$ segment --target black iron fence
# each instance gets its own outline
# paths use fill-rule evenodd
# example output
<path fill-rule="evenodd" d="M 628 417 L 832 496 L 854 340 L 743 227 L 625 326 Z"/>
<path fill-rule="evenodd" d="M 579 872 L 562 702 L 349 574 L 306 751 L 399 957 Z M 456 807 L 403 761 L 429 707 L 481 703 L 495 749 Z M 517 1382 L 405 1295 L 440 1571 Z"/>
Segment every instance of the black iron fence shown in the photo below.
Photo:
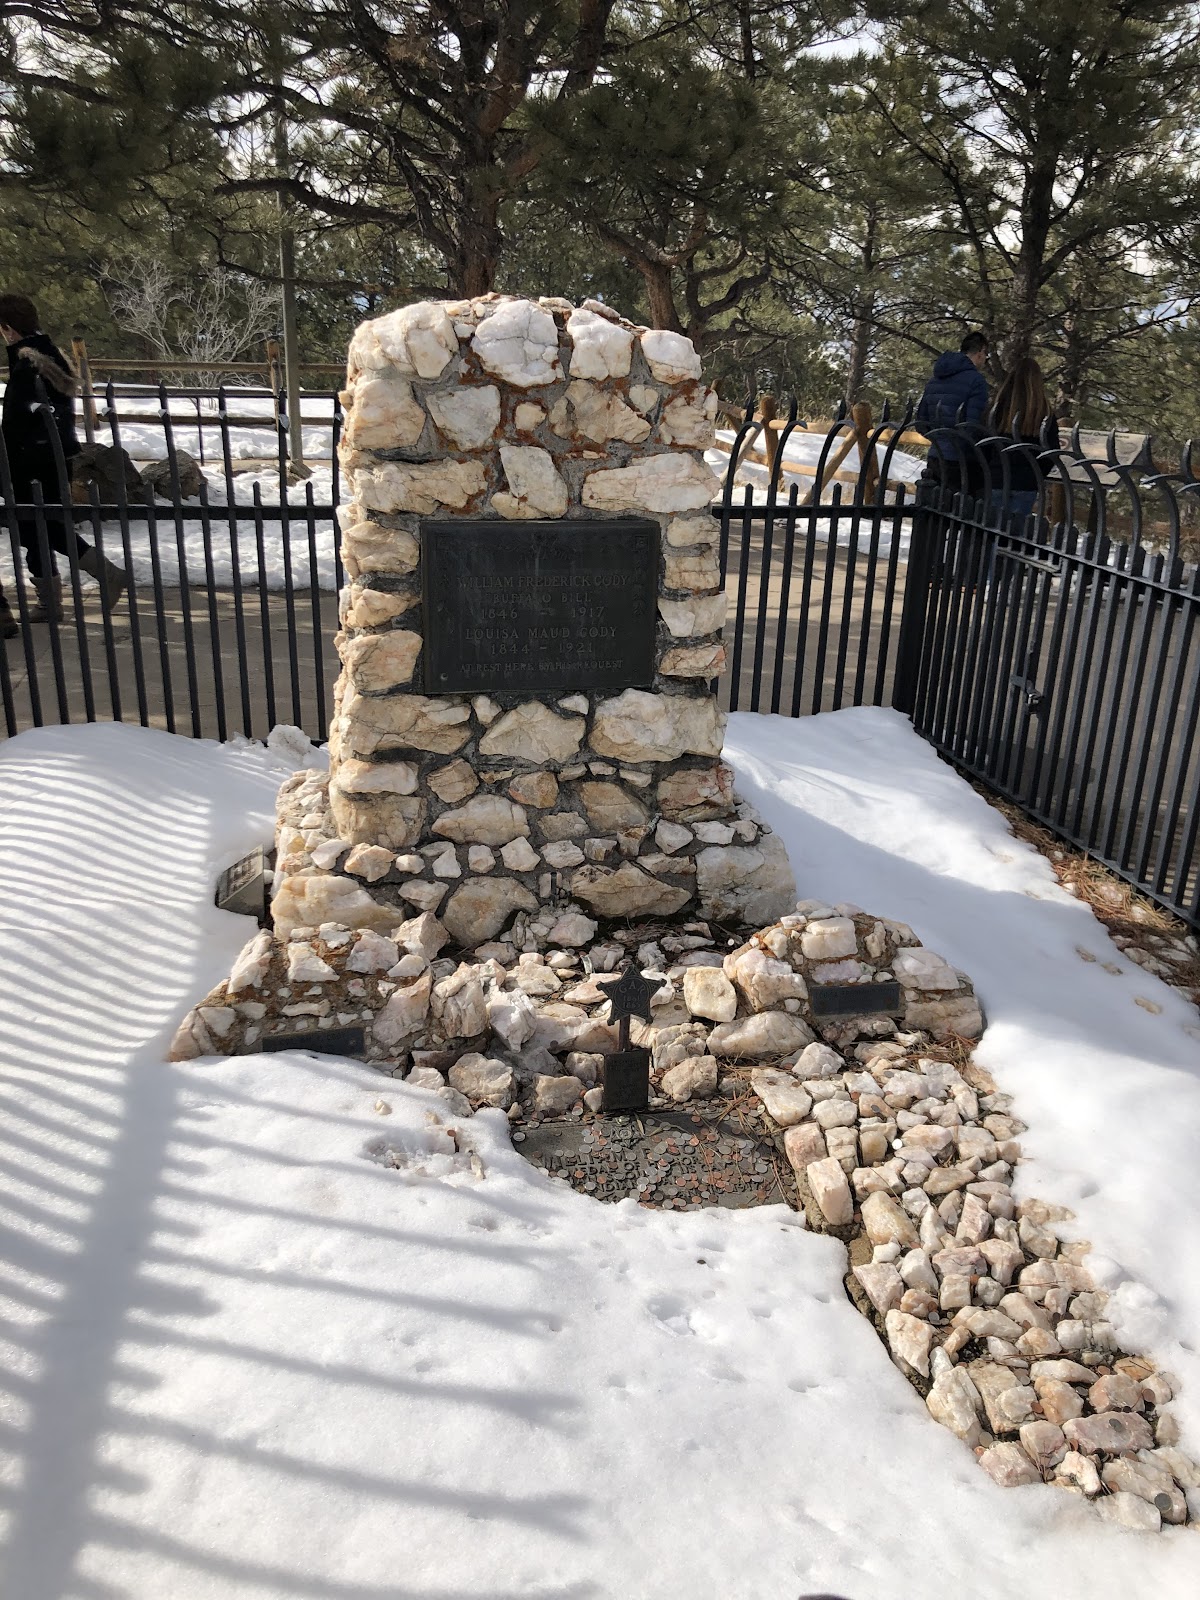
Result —
<path fill-rule="evenodd" d="M 1107 536 L 1102 505 L 1092 532 L 1036 514 L 1007 516 L 983 498 L 934 493 L 916 520 L 909 566 L 902 677 L 893 703 L 911 713 L 915 727 L 954 762 L 1195 926 L 1200 924 L 1200 567 L 1183 565 L 1176 550 L 1178 495 L 1200 485 L 1160 479 L 1144 484 L 1133 502 L 1135 523 L 1144 509 L 1142 496 L 1158 496 L 1165 513 L 1166 548 L 1149 552 L 1140 542 L 1116 543 Z"/>
<path fill-rule="evenodd" d="M 159 390 L 123 397 L 109 384 L 93 430 L 95 441 L 69 464 L 58 452 L 56 493 L 35 484 L 21 503 L 16 499 L 7 462 L 0 451 L 3 522 L 0 526 L 0 576 L 15 632 L 0 655 L 0 695 L 8 734 L 36 724 L 113 718 L 221 740 L 236 732 L 263 738 L 277 722 L 292 722 L 322 741 L 327 735 L 336 658 L 337 594 L 344 578 L 335 526 L 339 490 L 336 447 L 342 421 L 337 396 L 305 396 L 305 427 L 316 434 L 312 475 L 298 480 L 287 458 L 288 415 L 269 402 L 255 415 L 245 395 L 219 390 L 204 401 L 200 427 L 192 414 L 195 397 Z M 123 592 L 111 601 L 87 570 L 91 548 L 126 574 Z M 32 576 L 58 568 L 58 583 Z"/>
<path fill-rule="evenodd" d="M 1197 838 L 1200 816 L 1200 574 L 1181 558 L 1181 531 L 1200 495 L 1188 455 L 1177 474 L 1154 474 L 1147 451 L 1123 463 L 1111 441 L 1100 460 L 1086 459 L 1077 438 L 1057 449 L 943 429 L 934 440 L 935 471 L 926 471 L 926 441 L 906 416 L 869 423 L 860 413 L 814 427 L 778 418 L 762 451 L 763 421 L 749 414 L 723 433 L 724 484 L 715 507 L 728 600 L 728 669 L 718 688 L 729 709 L 798 716 L 860 704 L 896 705 L 945 756 L 1198 926 Z M 338 663 L 332 642 L 343 575 L 336 536 L 338 399 L 305 396 L 315 430 L 312 478 L 289 482 L 286 413 L 248 414 L 246 397 L 218 390 L 196 429 L 176 394 L 137 395 L 137 423 L 123 429 L 121 397 L 110 389 L 97 413 L 97 442 L 73 477 L 61 459 L 52 496 L 35 486 L 18 502 L 4 459 L 0 575 L 16 631 L 0 651 L 0 695 L 8 734 L 39 723 L 117 718 L 205 737 L 263 736 L 281 720 L 325 739 Z M 125 589 L 112 601 L 92 580 L 93 548 L 126 572 Z M 58 546 L 62 616 L 43 580 Z M 191 434 L 217 442 L 194 462 Z"/>

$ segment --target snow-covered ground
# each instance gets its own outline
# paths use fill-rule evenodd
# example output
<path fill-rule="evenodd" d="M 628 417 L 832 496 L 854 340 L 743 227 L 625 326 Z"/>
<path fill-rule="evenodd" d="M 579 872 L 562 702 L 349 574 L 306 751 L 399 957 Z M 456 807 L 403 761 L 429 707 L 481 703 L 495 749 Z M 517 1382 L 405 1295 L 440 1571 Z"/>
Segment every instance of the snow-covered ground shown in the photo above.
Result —
<path fill-rule="evenodd" d="M 8 1317 L 1 1359 L 5 1594 L 20 1600 L 660 1600 L 788 1600 L 820 1590 L 860 1600 L 913 1596 L 1193 1599 L 1200 1547 L 1191 1529 L 1136 1536 L 1105 1524 L 1074 1497 L 1041 1486 L 1001 1491 L 953 1436 L 935 1425 L 842 1290 L 843 1250 L 782 1209 L 673 1214 L 599 1205 L 539 1174 L 511 1150 L 502 1113 L 480 1113 L 451 1139 L 442 1103 L 355 1065 L 291 1054 L 167 1065 L 163 1053 L 179 1014 L 227 970 L 248 926 L 211 905 L 216 871 L 270 833 L 273 791 L 296 757 L 240 742 L 222 747 L 121 725 L 28 732 L 0 747 L 0 993 Z M 729 745 L 743 785 L 788 842 L 803 894 L 848 900 L 902 919 L 974 977 L 992 1022 L 979 1052 L 1030 1126 L 1019 1183 L 1075 1206 L 1120 1292 L 1128 1327 L 1183 1381 L 1184 1446 L 1200 1442 L 1200 1258 L 1194 1226 L 1200 1200 L 1200 1056 L 1194 1011 L 1122 957 L 1036 855 L 891 712 L 855 709 L 799 722 L 733 717 Z"/>
<path fill-rule="evenodd" d="M 277 508 L 283 503 L 294 509 L 287 535 L 294 587 L 309 588 L 315 574 L 319 589 L 336 589 L 335 548 L 338 533 L 328 509 L 336 503 L 331 456 L 333 393 L 303 397 L 304 447 L 309 478 L 282 485 L 278 468 L 278 441 L 270 399 L 241 397 L 233 387 L 227 391 L 227 409 L 232 418 L 262 417 L 262 426 L 229 425 L 232 478 L 226 479 L 219 429 L 205 426 L 203 470 L 211 512 L 209 561 L 216 586 L 232 587 L 236 567 L 242 587 L 253 587 L 259 582 L 259 540 L 253 509 L 256 492 L 267 513 L 261 531 L 262 569 L 268 589 L 283 589 L 286 581 L 285 540 Z M 162 582 L 169 588 L 180 584 L 179 538 L 183 544 L 183 564 L 192 585 L 205 585 L 209 571 L 198 499 L 187 500 L 177 528 L 170 502 L 159 500 L 156 543 Z M 111 445 L 115 436 L 139 465 L 168 459 L 165 429 L 161 419 L 137 422 L 128 419 L 158 412 L 158 397 L 150 391 L 143 395 L 120 395 L 115 406 L 119 427 L 115 434 L 101 404 L 96 441 Z M 175 449 L 201 459 L 196 403 L 173 395 L 169 400 Z M 144 522 L 134 521 L 130 529 L 130 558 L 137 583 L 149 585 L 154 578 L 150 535 Z M 105 521 L 100 532 L 107 555 L 126 565 L 118 521 Z M 12 581 L 12 558 L 9 538 L 0 536 L 0 585 Z M 314 557 L 310 550 L 306 505 L 326 510 L 313 518 Z M 211 422 L 217 417 L 216 399 L 199 401 L 201 414 Z M 228 506 L 240 508 L 231 520 Z"/>
<path fill-rule="evenodd" d="M 801 504 L 812 491 L 815 480 L 814 470 L 825 455 L 826 473 L 854 431 L 848 424 L 843 426 L 826 452 L 829 430 L 823 427 L 810 430 L 798 425 L 789 433 L 784 444 L 777 498 L 785 503 L 794 484 Z M 912 487 L 925 469 L 925 460 L 891 445 L 892 433 L 884 434 L 873 450 L 878 470 L 887 474 L 888 483 L 902 482 L 910 486 L 906 497 L 912 499 Z M 748 437 L 748 449 L 744 446 L 735 481 L 740 488 L 736 498 L 740 504 L 744 487 L 752 487 L 755 503 L 765 502 L 769 475 L 765 460 L 757 461 L 752 457 L 763 453 L 762 429 Z M 718 447 L 706 452 L 706 460 L 723 480 L 738 430 L 727 428 L 717 430 Z M 862 456 L 855 442 L 836 466 L 836 472 L 849 480 L 857 477 Z M 854 481 L 842 481 L 842 496 L 847 502 L 853 497 Z M 823 492 L 823 498 L 829 498 L 835 478 Z M 894 490 L 885 492 L 889 503 L 895 498 Z"/>

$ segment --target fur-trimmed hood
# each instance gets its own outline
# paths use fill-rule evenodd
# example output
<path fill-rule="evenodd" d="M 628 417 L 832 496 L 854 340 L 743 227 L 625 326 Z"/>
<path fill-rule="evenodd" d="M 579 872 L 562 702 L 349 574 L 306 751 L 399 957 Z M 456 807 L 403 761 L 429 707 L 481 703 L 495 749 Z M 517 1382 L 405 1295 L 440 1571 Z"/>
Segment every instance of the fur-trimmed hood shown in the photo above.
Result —
<path fill-rule="evenodd" d="M 79 385 L 78 374 L 69 359 L 44 335 L 34 335 L 14 348 L 17 357 L 30 363 L 35 373 L 48 387 L 69 398 L 74 398 L 78 393 Z"/>

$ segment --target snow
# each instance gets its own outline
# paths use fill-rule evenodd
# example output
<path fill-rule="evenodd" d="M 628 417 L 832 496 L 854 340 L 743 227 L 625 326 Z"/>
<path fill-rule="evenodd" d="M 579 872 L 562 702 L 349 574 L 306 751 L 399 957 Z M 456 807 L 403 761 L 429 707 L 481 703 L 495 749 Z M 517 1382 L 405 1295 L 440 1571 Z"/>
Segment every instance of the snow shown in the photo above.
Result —
<path fill-rule="evenodd" d="M 825 449 L 828 433 L 826 426 L 810 431 L 799 425 L 789 433 L 783 447 L 783 465 L 777 499 L 786 505 L 791 486 L 796 484 L 800 503 L 811 492 L 815 479 L 813 475 L 790 470 L 794 466 L 815 467 L 826 453 L 826 471 L 852 432 L 848 427 L 842 429 L 827 453 Z M 906 483 L 906 499 L 913 499 L 913 487 L 925 469 L 925 461 L 897 448 L 889 454 L 890 435 L 886 434 L 875 447 L 876 462 L 881 472 L 886 465 L 889 481 Z M 766 466 L 749 458 L 747 453 L 739 463 L 736 481 L 735 503 L 740 503 L 744 486 L 752 486 L 754 504 L 766 503 L 769 474 Z M 723 479 L 727 470 L 730 451 L 737 437 L 736 429 L 718 429 L 716 437 L 720 447 L 706 451 L 706 460 Z M 855 442 L 836 468 L 837 473 L 858 475 L 861 451 Z M 748 449 L 761 453 L 763 448 L 760 430 L 748 438 Z M 853 496 L 853 482 L 843 481 L 841 485 L 842 496 L 848 502 Z M 823 492 L 823 498 L 829 498 L 836 480 L 832 480 Z M 888 491 L 885 503 L 894 503 L 895 491 Z"/>
<path fill-rule="evenodd" d="M 654 1600 L 667 1595 L 750 1600 L 826 1591 L 859 1600 L 938 1592 L 984 1600 L 1037 1590 L 1074 1600 L 1195 1594 L 1194 1533 L 1136 1536 L 1103 1524 L 1075 1498 L 1040 1487 L 1000 1491 L 952 1435 L 936 1426 L 842 1290 L 843 1250 L 783 1209 L 669 1214 L 596 1204 L 541 1175 L 512 1150 L 500 1112 L 460 1125 L 456 1153 L 441 1102 L 354 1064 L 293 1054 L 164 1065 L 164 1049 L 179 1015 L 230 967 L 248 925 L 211 905 L 216 872 L 270 833 L 274 788 L 305 752 L 296 738 L 221 746 L 115 724 L 33 730 L 0 747 L 0 871 L 5 888 L 0 964 L 7 1109 L 0 1118 L 11 1295 L 1 1368 L 8 1593 L 26 1599 L 210 1600 Z M 1188 1229 L 1200 1179 L 1183 1155 L 1200 1122 L 1197 1053 L 1183 1000 L 1118 956 L 1085 910 L 1056 888 L 1046 865 L 892 713 L 852 710 L 795 723 L 735 716 L 729 746 L 744 789 L 786 838 L 804 894 L 846 898 L 900 918 L 977 980 L 992 1019 L 981 1053 L 1031 1125 L 1026 1183 L 1077 1206 L 1097 1247 L 1141 1281 L 1153 1347 L 1186 1381 L 1185 1443 L 1196 1444 L 1198 1260 Z M 1073 953 L 1078 942 L 1122 967 L 1118 979 Z"/>
<path fill-rule="evenodd" d="M 233 587 L 235 548 L 241 587 L 256 588 L 259 581 L 259 549 L 252 508 L 256 489 L 267 514 L 262 531 L 262 568 L 268 590 L 284 589 L 287 577 L 284 533 L 276 509 L 284 502 L 294 511 L 287 532 L 294 587 L 308 588 L 315 574 L 318 588 L 332 592 L 337 586 L 335 561 L 336 527 L 330 509 L 334 504 L 332 446 L 333 393 L 302 397 L 304 452 L 310 478 L 282 486 L 278 466 L 278 439 L 270 398 L 246 398 L 230 387 L 226 396 L 230 418 L 263 418 L 263 427 L 229 424 L 231 478 L 226 480 L 219 428 L 205 427 L 203 473 L 210 507 L 212 576 L 217 588 Z M 170 501 L 157 500 L 157 547 L 162 582 L 168 589 L 180 585 L 179 539 L 183 544 L 183 566 L 192 585 L 204 587 L 208 580 L 199 499 L 185 500 L 178 531 Z M 159 411 L 157 390 L 119 395 L 114 406 L 121 445 L 139 465 L 168 458 L 163 422 L 127 420 Z M 201 459 L 197 406 L 206 418 L 217 418 L 217 400 L 196 401 L 168 395 L 175 449 Z M 150 535 L 144 522 L 130 525 L 130 558 L 138 585 L 154 583 Z M 105 553 L 125 566 L 119 522 L 106 520 L 100 526 Z M 12 554 L 8 538 L 0 538 L 0 585 L 12 581 Z M 113 441 L 111 425 L 101 401 L 96 439 L 106 445 Z M 321 511 L 313 520 L 315 560 L 310 552 L 306 505 Z M 232 519 L 227 506 L 241 508 Z"/>

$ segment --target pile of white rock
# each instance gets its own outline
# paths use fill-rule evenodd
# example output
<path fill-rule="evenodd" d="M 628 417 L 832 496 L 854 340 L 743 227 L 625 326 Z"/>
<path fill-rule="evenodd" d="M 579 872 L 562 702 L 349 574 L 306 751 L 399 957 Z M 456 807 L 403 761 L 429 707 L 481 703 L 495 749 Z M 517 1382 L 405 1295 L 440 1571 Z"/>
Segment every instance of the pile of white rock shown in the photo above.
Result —
<path fill-rule="evenodd" d="M 652 1107 L 752 1095 L 759 1119 L 790 1162 L 810 1224 L 847 1242 L 851 1263 L 847 1286 L 935 1417 L 975 1450 L 985 1471 L 1005 1486 L 1042 1481 L 1096 1499 L 1102 1515 L 1135 1529 L 1185 1522 L 1200 1509 L 1200 1470 L 1179 1450 L 1171 1378 L 1146 1357 L 1122 1349 L 1066 1210 L 1012 1193 L 1023 1123 L 968 1053 L 984 1024 L 969 980 L 918 942 L 910 929 L 853 908 L 809 902 L 744 942 L 721 945 L 707 923 L 647 924 L 601 934 L 564 914 L 557 945 L 508 937 L 483 943 L 464 959 L 443 955 L 450 935 L 430 911 L 383 931 L 332 925 L 256 934 L 224 981 L 182 1022 L 171 1056 L 253 1051 L 267 1034 L 361 1025 L 368 1059 L 382 1071 L 439 1094 L 457 1116 L 483 1106 L 502 1108 L 514 1124 L 599 1114 L 604 1056 L 619 1047 L 603 978 L 631 962 L 656 984 L 649 1021 L 634 1020 L 631 1039 L 652 1052 Z M 856 986 L 890 979 L 901 985 L 903 1014 L 815 1015 L 813 985 Z"/>
<path fill-rule="evenodd" d="M 718 946 L 708 923 L 650 924 L 600 932 L 577 908 L 544 908 L 540 922 L 525 920 L 504 938 L 481 943 L 464 959 L 439 954 L 451 942 L 446 926 L 425 911 L 382 931 L 329 923 L 262 930 L 244 949 L 231 972 L 181 1023 L 174 1047 L 176 1057 L 212 1052 L 232 1054 L 259 1047 L 264 1035 L 336 1027 L 363 1026 L 366 1057 L 397 1076 L 415 1067 L 449 1070 L 463 1054 L 481 1055 L 492 1045 L 509 1055 L 513 1087 L 497 1103 L 511 1104 L 531 1059 L 544 1066 L 561 1057 L 557 1076 L 575 1077 L 565 1058 L 598 1056 L 617 1048 L 617 1029 L 609 1020 L 609 999 L 600 977 L 631 961 L 657 983 L 650 1021 L 635 1021 L 631 1040 L 652 1050 L 654 1081 L 662 1096 L 678 1102 L 716 1089 L 717 1062 L 754 1063 L 787 1059 L 822 1037 L 843 1043 L 894 1036 L 898 1021 L 936 1037 L 979 1034 L 983 1024 L 969 979 L 920 946 L 910 928 L 857 911 L 803 902 L 800 910 L 743 942 Z M 848 989 L 893 978 L 901 986 L 902 1016 L 851 1014 L 820 1021 L 811 1010 L 811 984 Z M 589 1062 L 580 1070 L 594 1081 L 599 1062 Z"/>
<path fill-rule="evenodd" d="M 1023 1125 L 1012 1115 L 1009 1097 L 988 1088 L 980 1070 L 924 1054 L 918 1038 L 858 1045 L 847 1062 L 823 1044 L 805 1050 L 790 1071 L 753 1071 L 750 1079 L 783 1132 L 783 1143 L 812 1224 L 850 1243 L 852 1298 L 874 1319 L 896 1362 L 925 1396 L 931 1415 L 975 1449 L 982 1466 L 1002 1486 L 1044 1481 L 1096 1499 L 1101 1514 L 1134 1529 L 1183 1522 L 1200 1510 L 1200 1469 L 1179 1451 L 1171 1381 L 1150 1359 L 1124 1352 L 1106 1315 L 1107 1296 L 1086 1270 L 1090 1244 L 1076 1238 L 1067 1209 L 1013 1196 L 1012 1183 Z"/>

